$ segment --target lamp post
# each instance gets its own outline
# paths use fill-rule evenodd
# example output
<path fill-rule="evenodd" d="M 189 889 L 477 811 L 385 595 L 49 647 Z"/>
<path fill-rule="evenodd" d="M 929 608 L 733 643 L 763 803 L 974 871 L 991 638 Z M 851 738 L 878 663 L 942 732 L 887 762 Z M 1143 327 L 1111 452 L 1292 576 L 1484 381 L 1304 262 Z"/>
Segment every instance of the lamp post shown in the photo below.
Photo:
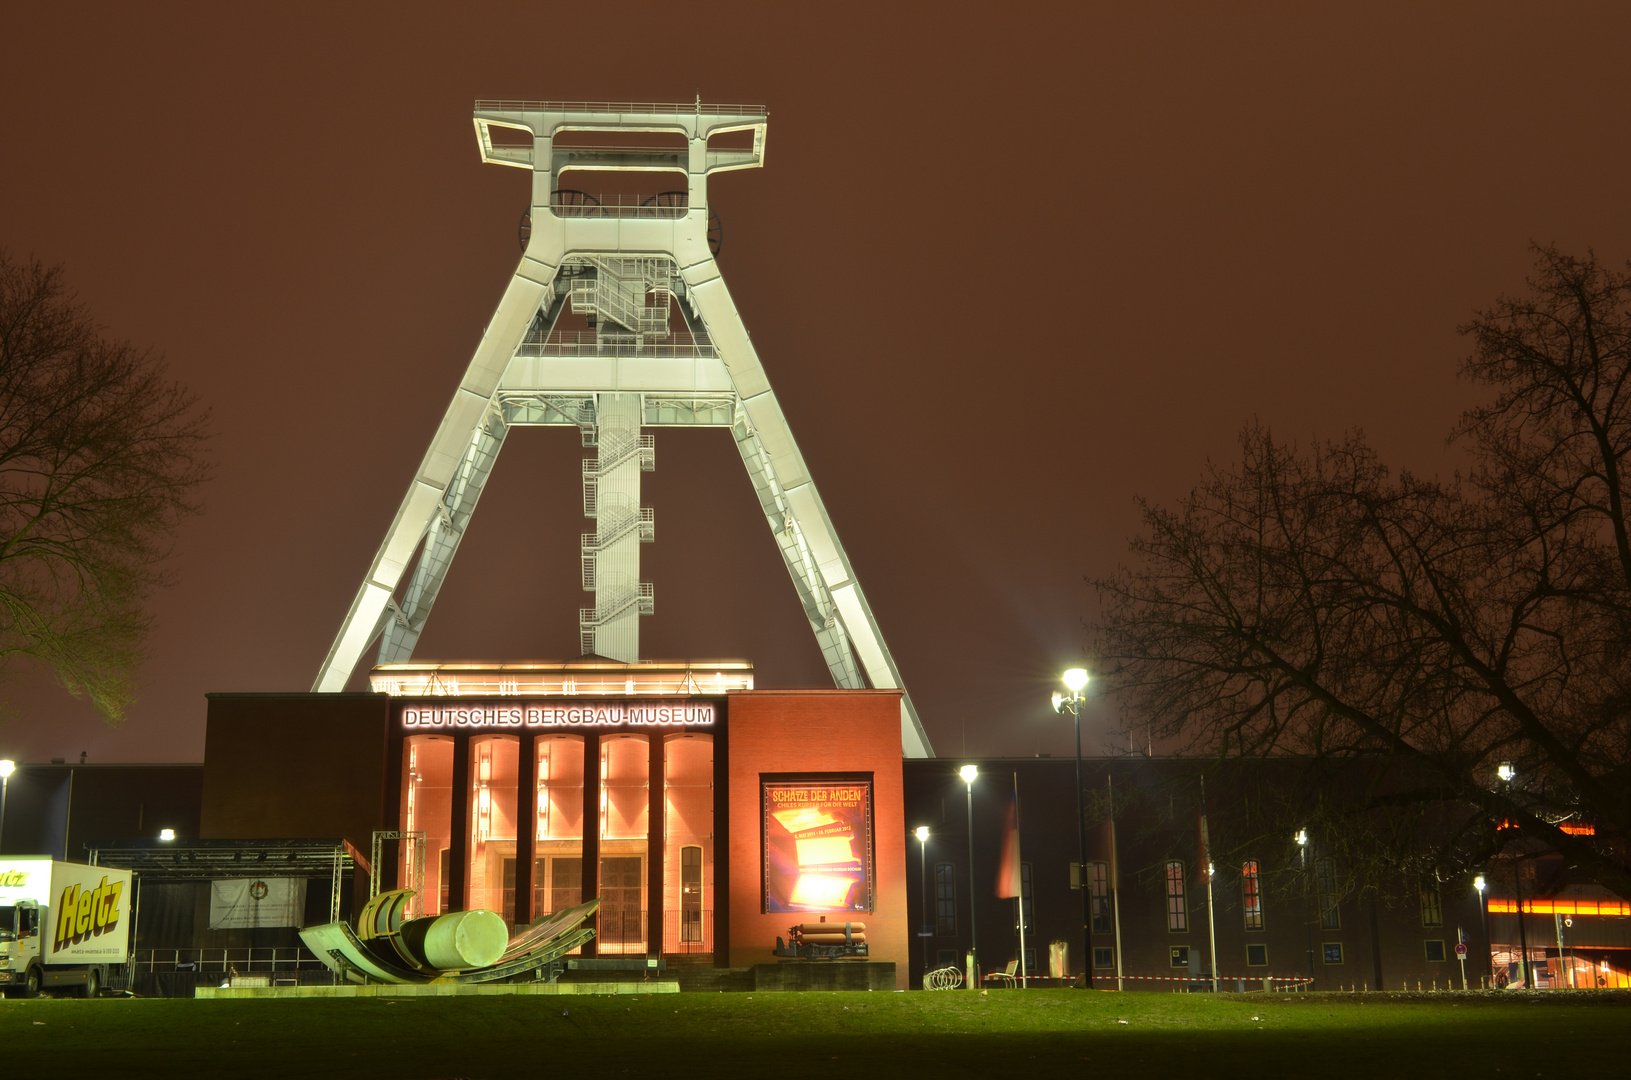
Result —
<path fill-rule="evenodd" d="M 1485 895 L 1487 880 L 1485 875 L 1481 872 L 1474 877 L 1473 885 L 1478 893 L 1482 929 L 1485 942 L 1487 965 L 1490 969 L 1490 979 L 1493 984 L 1493 951 L 1489 936 Z"/>
<path fill-rule="evenodd" d="M 915 831 L 915 836 L 920 842 L 920 891 L 922 899 L 923 921 L 920 931 L 923 941 L 924 963 L 923 972 L 926 976 L 930 969 L 930 939 L 928 935 L 932 932 L 929 898 L 926 881 L 926 844 L 931 832 L 927 826 L 918 826 Z"/>
<path fill-rule="evenodd" d="M 1517 923 L 1520 941 L 1520 965 L 1524 989 L 1532 989 L 1532 985 L 1524 916 L 1521 880 L 1521 856 L 1516 850 L 1512 856 Z M 1500 762 L 1496 773 L 1503 786 L 1503 793 L 1510 803 L 1510 787 L 1516 775 L 1515 767 L 1509 762 Z"/>
<path fill-rule="evenodd" d="M 1306 829 L 1299 829 L 1295 836 L 1295 840 L 1299 847 L 1299 860 L 1303 878 L 1305 907 L 1305 925 L 1307 936 L 1307 956 L 1311 990 L 1315 975 L 1315 953 L 1313 944 L 1312 921 L 1310 906 L 1310 891 L 1308 879 L 1307 853 L 1308 839 Z"/>
<path fill-rule="evenodd" d="M 1091 905 L 1091 878 L 1088 871 L 1083 794 L 1082 761 L 1079 716 L 1084 698 L 1082 691 L 1089 680 L 1088 672 L 1081 668 L 1072 668 L 1063 673 L 1062 681 L 1070 692 L 1066 695 L 1055 692 L 1051 698 L 1055 713 L 1067 711 L 1072 715 L 1075 738 L 1076 792 L 1079 851 L 1079 874 L 1082 897 L 1083 955 L 1084 987 L 1092 990 Z"/>
<path fill-rule="evenodd" d="M 971 942 L 968 969 L 968 989 L 977 989 L 979 965 L 977 947 L 977 925 L 976 916 L 977 898 L 975 889 L 973 820 L 972 807 L 972 785 L 977 775 L 977 766 L 971 764 L 960 767 L 959 774 L 967 786 L 967 808 L 970 886 L 969 894 L 970 910 L 970 926 Z"/>
<path fill-rule="evenodd" d="M 9 778 L 15 770 L 16 764 L 12 759 L 0 759 L 0 853 L 4 852 L 3 842 L 6 802 L 9 792 Z"/>

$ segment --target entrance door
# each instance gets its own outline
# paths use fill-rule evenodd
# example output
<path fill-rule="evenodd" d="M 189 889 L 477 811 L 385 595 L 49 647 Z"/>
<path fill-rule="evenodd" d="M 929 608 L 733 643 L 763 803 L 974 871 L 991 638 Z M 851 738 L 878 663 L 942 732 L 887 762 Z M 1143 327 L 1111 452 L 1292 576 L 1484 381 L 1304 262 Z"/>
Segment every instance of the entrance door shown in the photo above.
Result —
<path fill-rule="evenodd" d="M 617 953 L 645 951 L 645 925 L 643 907 L 643 857 L 636 856 L 607 856 L 600 860 L 601 899 L 598 940 L 603 951 Z"/>
<path fill-rule="evenodd" d="M 534 880 L 534 915 L 554 914 L 582 903 L 582 857 L 577 855 L 567 856 L 539 857 L 535 859 Z"/>

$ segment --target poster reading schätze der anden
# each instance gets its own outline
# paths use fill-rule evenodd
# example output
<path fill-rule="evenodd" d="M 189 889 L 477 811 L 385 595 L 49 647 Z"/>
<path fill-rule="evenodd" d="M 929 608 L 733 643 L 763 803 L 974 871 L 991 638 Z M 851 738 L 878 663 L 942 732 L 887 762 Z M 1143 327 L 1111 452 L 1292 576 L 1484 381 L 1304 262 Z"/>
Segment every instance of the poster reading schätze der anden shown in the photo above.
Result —
<path fill-rule="evenodd" d="M 764 839 L 764 910 L 769 913 L 846 913 L 872 910 L 873 902 L 871 806 L 872 788 L 871 779 L 793 779 L 766 780 L 761 784 Z"/>

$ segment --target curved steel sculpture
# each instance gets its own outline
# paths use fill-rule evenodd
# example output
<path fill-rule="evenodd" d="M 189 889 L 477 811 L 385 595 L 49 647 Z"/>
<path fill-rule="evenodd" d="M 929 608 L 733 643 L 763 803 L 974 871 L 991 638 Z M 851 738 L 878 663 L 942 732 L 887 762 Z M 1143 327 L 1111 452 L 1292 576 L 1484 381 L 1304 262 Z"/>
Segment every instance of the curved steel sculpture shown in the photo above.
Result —
<path fill-rule="evenodd" d="M 339 921 L 301 929 L 300 935 L 307 948 L 332 971 L 353 983 L 479 983 L 500 981 L 537 971 L 595 938 L 593 926 L 583 924 L 599 909 L 599 898 L 553 915 L 544 916 L 510 938 L 498 914 L 480 909 L 412 919 L 403 918 L 415 890 L 399 889 L 380 893 L 367 902 L 358 917 L 356 928 Z"/>

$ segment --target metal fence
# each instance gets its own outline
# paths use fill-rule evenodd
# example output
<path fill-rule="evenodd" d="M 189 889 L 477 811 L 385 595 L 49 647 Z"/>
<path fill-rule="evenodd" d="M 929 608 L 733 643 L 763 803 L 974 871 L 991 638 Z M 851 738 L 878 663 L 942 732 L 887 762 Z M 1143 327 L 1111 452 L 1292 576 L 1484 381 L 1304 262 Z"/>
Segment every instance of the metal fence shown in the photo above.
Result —
<path fill-rule="evenodd" d="M 602 908 L 598 915 L 596 952 L 603 956 L 660 953 L 667 954 L 705 954 L 714 952 L 713 911 L 704 909 L 664 911 L 662 941 L 653 943 L 648 938 L 648 911 L 627 909 L 612 910 Z"/>
<path fill-rule="evenodd" d="M 311 969 L 327 970 L 315 956 L 302 946 L 273 948 L 186 948 L 134 950 L 128 965 L 131 969 L 152 972 L 185 970 L 233 973 L 295 971 Z"/>
<path fill-rule="evenodd" d="M 191 997 L 196 986 L 223 986 L 238 980 L 254 979 L 262 985 L 332 985 L 337 977 L 303 947 L 272 948 L 188 948 L 135 950 L 127 964 L 109 968 L 109 988 L 147 997 Z"/>
<path fill-rule="evenodd" d="M 667 953 L 712 953 L 714 949 L 713 911 L 704 909 L 665 911 L 664 918 L 663 951 Z"/>

